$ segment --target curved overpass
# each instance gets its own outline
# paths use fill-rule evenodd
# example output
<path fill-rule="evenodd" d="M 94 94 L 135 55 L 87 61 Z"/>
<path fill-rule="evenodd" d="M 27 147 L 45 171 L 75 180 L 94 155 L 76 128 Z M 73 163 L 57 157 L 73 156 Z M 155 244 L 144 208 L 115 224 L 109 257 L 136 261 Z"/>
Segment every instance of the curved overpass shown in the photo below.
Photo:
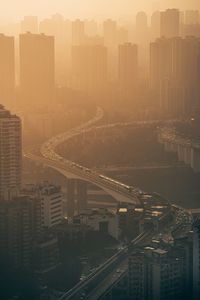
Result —
<path fill-rule="evenodd" d="M 25 153 L 25 157 L 39 162 L 58 171 L 60 173 L 66 177 L 70 178 L 79 179 L 89 182 L 101 188 L 113 197 L 116 201 L 130 203 L 136 205 L 140 204 L 139 196 L 142 192 L 137 188 L 127 185 L 102 174 L 100 174 L 93 170 L 66 159 L 62 157 L 56 153 L 56 147 L 61 144 L 82 133 L 87 132 L 93 130 L 93 125 L 102 119 L 104 114 L 102 109 L 98 107 L 95 117 L 80 126 L 66 132 L 58 135 L 52 138 L 42 145 L 40 150 L 41 156 L 30 153 Z M 129 125 L 134 124 L 132 123 L 115 123 L 117 124 L 103 125 L 96 128 L 105 128 L 124 125 Z M 135 124 L 140 125 L 144 125 L 150 122 L 133 122 Z"/>

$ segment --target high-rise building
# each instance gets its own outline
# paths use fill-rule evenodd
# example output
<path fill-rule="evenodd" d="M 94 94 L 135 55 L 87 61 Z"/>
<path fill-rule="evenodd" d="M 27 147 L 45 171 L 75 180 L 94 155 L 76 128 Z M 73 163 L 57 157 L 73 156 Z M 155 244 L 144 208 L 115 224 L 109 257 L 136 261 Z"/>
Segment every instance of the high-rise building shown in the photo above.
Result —
<path fill-rule="evenodd" d="M 107 61 L 108 61 L 107 65 L 108 71 L 108 75 L 110 80 L 116 80 L 117 78 L 117 60 L 118 56 L 117 51 L 117 39 L 118 29 L 117 22 L 111 19 L 108 19 L 103 22 L 103 31 L 104 45 L 107 49 Z"/>
<path fill-rule="evenodd" d="M 20 84 L 21 92 L 23 100 L 27 105 L 35 106 L 43 106 L 48 104 L 52 102 L 54 98 L 55 80 L 55 68 L 54 45 L 54 37 L 41 34 L 35 34 L 28 33 L 20 35 Z"/>
<path fill-rule="evenodd" d="M 182 27 L 183 27 L 182 31 L 182 35 L 186 37 L 189 36 L 191 36 L 200 37 L 200 14 L 198 10 L 186 10 L 184 14 L 183 23 Z"/>
<path fill-rule="evenodd" d="M 200 38 L 200 23 L 195 23 L 197 24 L 192 24 L 184 25 L 183 32 L 183 36 L 187 37 L 191 36 Z"/>
<path fill-rule="evenodd" d="M 161 37 L 169 38 L 174 37 L 178 37 L 180 33 L 180 14 L 179 10 L 175 9 L 168 9 L 165 11 L 161 12 L 160 21 L 160 33 Z"/>
<path fill-rule="evenodd" d="M 34 254 L 33 259 L 34 257 L 34 268 L 36 273 L 39 274 L 44 274 L 49 272 L 56 268 L 60 263 L 60 255 L 58 245 L 58 240 L 54 235 L 50 234 L 43 234 L 40 239 L 38 239 L 35 245 Z"/>
<path fill-rule="evenodd" d="M 38 17 L 36 16 L 25 16 L 23 20 L 21 22 L 21 33 L 32 32 L 30 33 L 37 34 L 38 32 Z"/>
<path fill-rule="evenodd" d="M 160 299 L 166 300 L 171 299 L 180 299 L 184 294 L 184 274 L 183 269 L 184 263 L 182 257 L 177 253 L 161 249 L 156 249 L 148 247 L 143 250 L 134 252 L 129 260 L 129 295 L 130 299 L 140 300 L 143 299 L 153 300 Z"/>
<path fill-rule="evenodd" d="M 172 63 L 171 50 L 171 46 L 168 39 L 162 38 L 161 38 L 150 44 L 150 85 L 152 89 L 157 89 L 159 90 L 160 83 L 163 79 L 170 78 L 170 77 L 172 73 Z"/>
<path fill-rule="evenodd" d="M 14 268 L 19 268 L 23 267 L 27 268 L 31 268 L 32 264 L 34 242 L 38 238 L 40 234 L 41 224 L 41 205 L 38 199 L 28 196 L 17 196 L 8 201 L 2 200 L 0 204 L 0 256 L 1 262 L 4 261 L 4 263 L 10 264 Z"/>
<path fill-rule="evenodd" d="M 72 22 L 72 45 L 75 46 L 82 45 L 84 43 L 85 35 L 85 25 L 84 21 L 78 20 L 78 19 Z"/>
<path fill-rule="evenodd" d="M 136 18 L 135 34 L 136 42 L 138 46 L 138 50 L 139 64 L 141 69 L 142 67 L 142 74 L 144 74 L 147 72 L 147 68 L 149 59 L 149 42 L 150 40 L 149 29 L 147 21 L 147 14 L 144 12 L 142 11 L 137 13 Z"/>
<path fill-rule="evenodd" d="M 174 246 L 180 253 L 184 260 L 184 287 L 185 287 L 184 291 L 184 295 L 185 299 L 192 298 L 193 292 L 193 245 L 194 233 L 195 232 L 191 231 L 184 235 L 179 235 L 178 233 L 177 237 L 175 232 L 174 237 Z"/>
<path fill-rule="evenodd" d="M 136 32 L 138 37 L 142 35 L 142 34 L 146 34 L 144 35 L 146 36 L 148 28 L 147 18 L 147 14 L 145 12 L 141 11 L 142 12 L 138 12 L 136 16 Z M 145 38 L 144 36 L 143 38 Z"/>
<path fill-rule="evenodd" d="M 96 21 L 94 20 L 86 20 L 85 23 L 85 31 L 86 35 L 91 36 L 96 36 L 98 33 L 98 26 Z"/>
<path fill-rule="evenodd" d="M 34 270 L 39 273 L 45 273 L 55 268 L 59 263 L 59 258 L 58 239 L 47 231 L 44 222 L 46 218 L 44 215 L 44 198 L 40 197 L 36 192 L 31 194 L 29 190 L 23 190 L 23 193 L 7 201 L 2 200 L 0 204 L 0 262 L 12 267 L 14 269 L 18 269 L 25 268 L 30 270 Z M 59 219 L 56 216 L 56 207 L 59 207 L 54 200 L 54 206 L 50 205 L 53 212 L 50 213 L 47 208 L 46 214 L 50 214 L 56 218 L 53 219 Z"/>
<path fill-rule="evenodd" d="M 129 35 L 128 28 L 125 26 L 120 26 L 119 28 L 118 26 L 117 33 L 117 43 L 118 45 L 126 43 L 128 43 L 129 39 Z"/>
<path fill-rule="evenodd" d="M 198 84 L 200 59 L 200 46 L 199 39 L 194 37 L 181 38 L 177 37 L 177 38 L 166 39 L 164 38 L 158 39 L 150 45 L 150 82 L 151 88 L 159 94 L 160 92 L 161 100 L 160 104 L 165 103 L 165 107 L 164 110 L 176 115 L 176 116 L 184 114 L 191 114 L 198 110 L 200 105 L 199 100 L 200 89 Z"/>
<path fill-rule="evenodd" d="M 155 39 L 160 37 L 160 11 L 156 11 L 152 14 L 151 19 L 151 39 L 154 40 L 155 40 Z"/>
<path fill-rule="evenodd" d="M 90 93 L 97 93 L 105 88 L 106 83 L 107 79 L 107 51 L 106 47 L 99 45 L 91 46 L 72 46 L 72 61 L 73 85 L 77 90 L 81 90 Z"/>
<path fill-rule="evenodd" d="M 115 21 L 111 19 L 108 19 L 104 21 L 103 26 L 103 30 L 104 42 L 105 46 L 110 47 L 112 47 L 116 45 L 117 37 L 117 25 L 116 21 Z"/>
<path fill-rule="evenodd" d="M 199 299 L 200 295 L 200 220 L 198 219 L 197 219 L 194 224 L 193 229 L 193 299 L 195 300 Z"/>
<path fill-rule="evenodd" d="M 200 21 L 200 14 L 198 10 L 187 10 L 186 12 L 185 10 L 185 15 L 184 22 L 186 25 L 193 24 L 198 24 Z"/>
<path fill-rule="evenodd" d="M 14 41 L 14 37 L 9 37 L 2 34 L 0 34 L 0 103 L 8 105 L 12 102 L 14 98 L 15 80 L 15 56 Z"/>
<path fill-rule="evenodd" d="M 137 85 L 138 81 L 138 50 L 137 45 L 136 45 L 129 43 L 125 43 L 127 44 L 119 45 L 119 66 L 118 64 L 119 70 L 119 82 L 121 90 L 127 92 L 125 93 L 129 94 L 134 90 Z"/>
<path fill-rule="evenodd" d="M 47 35 L 54 36 L 55 42 L 55 77 L 56 83 L 60 86 L 62 86 L 66 84 L 66 75 L 67 63 L 69 59 L 70 54 L 71 42 L 71 21 L 67 20 L 65 20 L 63 16 L 59 14 L 56 14 L 51 16 L 51 18 L 45 19 L 40 22 L 39 27 L 39 32 Z"/>
<path fill-rule="evenodd" d="M 20 118 L 15 115 L 13 115 L 2 106 L 0 104 L 0 199 L 5 197 L 9 197 L 9 194 L 14 192 L 15 193 L 19 190 L 21 183 L 22 159 L 22 141 L 21 122 Z"/>

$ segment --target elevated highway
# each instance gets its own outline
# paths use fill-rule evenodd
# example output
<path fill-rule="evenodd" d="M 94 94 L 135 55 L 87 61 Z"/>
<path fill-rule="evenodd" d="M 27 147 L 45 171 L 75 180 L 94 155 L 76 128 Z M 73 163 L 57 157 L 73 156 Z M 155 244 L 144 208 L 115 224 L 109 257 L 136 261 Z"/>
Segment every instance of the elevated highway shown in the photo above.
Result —
<path fill-rule="evenodd" d="M 135 246 L 138 246 L 148 239 L 149 241 L 153 235 L 153 230 L 149 230 L 141 234 L 132 241 L 131 244 L 125 247 L 110 258 L 103 264 L 88 276 L 84 281 L 80 282 L 76 285 L 70 290 L 59 298 L 58 300 L 72 300 L 89 299 L 93 300 L 98 298 L 98 296 L 102 295 L 109 285 L 113 284 L 113 276 L 116 272 L 116 270 L 121 268 L 121 266 L 127 264 L 128 256 Z"/>
<path fill-rule="evenodd" d="M 25 156 L 42 164 L 56 170 L 68 178 L 81 179 L 98 186 L 111 195 L 119 202 L 131 203 L 135 205 L 143 205 L 146 200 L 148 219 L 148 220 L 152 217 L 153 220 L 155 218 L 154 211 L 155 209 L 153 204 L 152 208 L 153 210 L 151 215 L 150 206 L 152 204 L 148 204 L 149 195 L 145 195 L 140 189 L 122 183 L 86 167 L 64 158 L 57 154 L 56 151 L 57 146 L 70 140 L 70 139 L 83 133 L 92 130 L 94 125 L 103 118 L 103 111 L 98 107 L 96 115 L 93 119 L 82 125 L 67 132 L 54 137 L 42 145 L 39 155 L 29 152 L 25 153 Z M 136 246 L 140 246 L 150 240 L 154 234 L 154 229 L 148 223 L 148 229 L 136 238 L 127 246 L 120 250 L 113 256 L 100 266 L 83 281 L 80 282 L 67 292 L 62 295 L 58 300 L 73 300 L 88 299 L 92 300 L 97 299 L 108 290 L 109 286 L 111 286 L 115 283 L 114 274 L 117 281 L 118 277 L 116 276 L 117 270 L 122 268 L 127 269 L 127 261 L 129 255 Z M 141 125 L 146 125 L 150 122 L 133 122 L 135 123 L 115 124 L 105 125 L 97 127 L 98 128 L 120 126 L 128 126 L 132 124 Z M 145 200 L 141 203 L 142 194 L 144 196 Z M 163 214 L 157 221 L 161 220 L 165 214 Z M 154 121 L 149 123 L 154 123 Z"/>
<path fill-rule="evenodd" d="M 196 172 L 200 172 L 200 140 L 195 140 L 179 134 L 173 127 L 164 127 L 160 129 L 159 130 L 158 134 L 159 142 L 163 144 L 164 144 L 165 150 L 169 152 L 173 152 L 177 153 L 178 159 L 178 160 L 183 162 L 187 165 L 188 165 Z"/>
<path fill-rule="evenodd" d="M 84 124 L 50 139 L 50 140 L 43 144 L 40 150 L 40 155 L 35 154 L 30 152 L 25 152 L 24 156 L 30 159 L 38 162 L 48 167 L 52 168 L 56 170 L 67 178 L 80 179 L 91 183 L 99 187 L 105 191 L 113 197 L 116 201 L 130 203 L 136 205 L 140 205 L 139 194 L 141 193 L 140 189 L 132 186 L 127 185 L 102 174 L 100 174 L 93 170 L 66 159 L 57 154 L 56 151 L 57 146 L 85 132 L 89 132 L 94 128 L 94 124 L 101 120 L 104 114 L 102 108 L 97 108 L 96 116 Z M 122 126 L 121 122 L 116 124 L 112 124 L 100 126 L 95 128 L 111 127 L 116 126 Z M 135 122 L 135 124 L 140 125 L 146 124 L 146 122 Z M 128 127 L 131 123 L 125 123 Z"/>

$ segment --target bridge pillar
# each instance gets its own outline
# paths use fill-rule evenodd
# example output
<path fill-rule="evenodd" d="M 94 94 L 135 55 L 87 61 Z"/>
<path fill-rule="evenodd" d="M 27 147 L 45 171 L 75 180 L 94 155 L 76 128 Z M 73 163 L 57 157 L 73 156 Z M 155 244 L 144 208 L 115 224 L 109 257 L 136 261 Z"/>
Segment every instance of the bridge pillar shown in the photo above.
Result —
<path fill-rule="evenodd" d="M 200 150 L 198 150 L 194 148 L 193 147 L 192 152 L 191 166 L 195 172 L 200 172 Z"/>
<path fill-rule="evenodd" d="M 75 212 L 75 187 L 76 187 L 75 183 L 76 183 L 75 179 L 67 179 L 67 213 L 68 217 L 73 217 Z"/>
<path fill-rule="evenodd" d="M 180 145 L 178 145 L 178 157 L 179 161 L 183 161 L 184 163 L 184 146 Z"/>
<path fill-rule="evenodd" d="M 80 213 L 84 211 L 86 208 L 87 210 L 87 182 L 78 179 L 77 182 L 77 212 Z"/>
<path fill-rule="evenodd" d="M 191 165 L 191 154 L 192 156 L 191 151 L 191 147 L 187 146 L 185 146 L 184 151 L 184 160 L 185 164 L 190 165 Z"/>

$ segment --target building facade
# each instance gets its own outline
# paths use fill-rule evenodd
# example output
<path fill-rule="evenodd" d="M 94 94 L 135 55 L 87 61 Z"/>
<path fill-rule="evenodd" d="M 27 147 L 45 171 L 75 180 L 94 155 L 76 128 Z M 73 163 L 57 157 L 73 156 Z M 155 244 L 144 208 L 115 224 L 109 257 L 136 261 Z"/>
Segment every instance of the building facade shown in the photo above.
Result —
<path fill-rule="evenodd" d="M 15 52 L 14 37 L 6 36 L 4 34 L 0 34 L 0 71 L 1 69 L 0 76 L 0 103 L 4 105 L 9 105 L 13 102 L 14 98 L 15 86 Z"/>
<path fill-rule="evenodd" d="M 2 106 L 0 104 L 0 199 L 4 197 L 5 198 L 9 198 L 9 195 L 12 193 L 16 194 L 20 188 L 21 184 L 22 160 L 22 133 L 21 122 L 20 118 L 15 115 L 13 115 L 7 110 Z"/>

